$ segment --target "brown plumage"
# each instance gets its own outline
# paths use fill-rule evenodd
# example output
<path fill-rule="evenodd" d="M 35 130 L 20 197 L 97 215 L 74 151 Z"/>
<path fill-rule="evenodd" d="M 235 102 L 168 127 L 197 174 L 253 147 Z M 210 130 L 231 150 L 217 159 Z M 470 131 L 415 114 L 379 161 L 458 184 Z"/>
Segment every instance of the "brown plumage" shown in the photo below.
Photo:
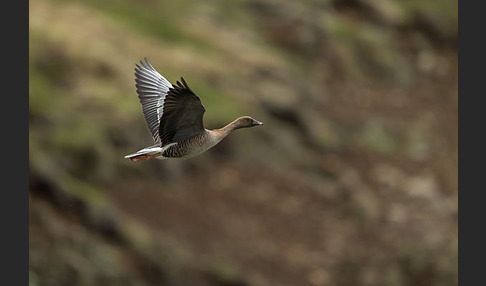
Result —
<path fill-rule="evenodd" d="M 209 130 L 204 128 L 203 117 L 205 110 L 199 98 L 189 87 L 183 78 L 174 85 L 170 84 L 164 77 L 157 72 L 145 57 L 145 62 L 140 61 L 141 65 L 136 64 L 135 72 L 137 93 L 141 103 L 143 114 L 150 132 L 154 140 L 154 145 L 140 150 L 124 157 L 135 161 L 156 158 L 160 159 L 173 158 L 187 158 L 196 156 L 204 152 L 218 143 L 231 132 L 236 129 L 261 125 L 262 123 L 248 116 L 242 116 L 220 129 Z"/>

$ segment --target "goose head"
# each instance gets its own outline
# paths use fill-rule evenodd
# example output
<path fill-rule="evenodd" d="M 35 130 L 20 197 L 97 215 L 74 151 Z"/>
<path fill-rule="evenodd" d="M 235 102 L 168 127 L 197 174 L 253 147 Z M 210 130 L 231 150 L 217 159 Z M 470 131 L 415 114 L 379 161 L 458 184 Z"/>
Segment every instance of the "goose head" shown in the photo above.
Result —
<path fill-rule="evenodd" d="M 234 122 L 234 129 L 245 128 L 263 125 L 263 122 L 258 121 L 249 116 L 244 116 L 237 118 Z"/>

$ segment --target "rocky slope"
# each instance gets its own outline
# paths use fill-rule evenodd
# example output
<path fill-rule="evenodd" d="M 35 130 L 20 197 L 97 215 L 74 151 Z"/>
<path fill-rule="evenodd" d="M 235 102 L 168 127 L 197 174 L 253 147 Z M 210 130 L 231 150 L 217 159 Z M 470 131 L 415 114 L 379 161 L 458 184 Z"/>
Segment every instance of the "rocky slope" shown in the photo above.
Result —
<path fill-rule="evenodd" d="M 457 1 L 369 1 L 351 0 L 282 2 L 270 0 L 232 1 L 170 1 L 71 1 L 31 0 L 29 31 L 30 46 L 29 145 L 30 192 L 29 197 L 29 280 L 34 285 L 457 285 Z M 152 143 L 144 122 L 134 86 L 133 65 L 145 56 L 172 83 L 182 75 L 206 105 L 205 124 L 208 129 L 222 126 L 239 115 L 250 115 L 266 123 L 263 128 L 237 131 L 207 153 L 189 160 L 130 162 L 122 157 Z"/>

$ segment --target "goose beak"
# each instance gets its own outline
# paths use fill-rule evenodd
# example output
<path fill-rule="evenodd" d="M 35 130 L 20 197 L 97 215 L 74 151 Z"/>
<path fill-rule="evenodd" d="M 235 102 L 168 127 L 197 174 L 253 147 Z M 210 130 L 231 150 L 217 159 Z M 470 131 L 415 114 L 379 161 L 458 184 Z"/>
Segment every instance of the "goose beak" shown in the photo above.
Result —
<path fill-rule="evenodd" d="M 255 126 L 259 125 L 263 125 L 263 122 L 262 122 L 255 120 L 254 119 L 253 125 Z"/>

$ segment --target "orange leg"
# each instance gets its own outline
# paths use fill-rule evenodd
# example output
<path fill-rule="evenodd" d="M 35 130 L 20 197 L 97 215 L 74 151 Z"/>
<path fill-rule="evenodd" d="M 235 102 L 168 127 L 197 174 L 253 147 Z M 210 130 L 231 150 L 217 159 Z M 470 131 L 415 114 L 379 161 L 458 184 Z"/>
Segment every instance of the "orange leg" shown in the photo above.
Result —
<path fill-rule="evenodd" d="M 134 157 L 130 158 L 131 160 L 135 162 L 141 160 L 149 160 L 151 159 L 162 155 L 162 153 L 155 153 L 157 154 L 149 155 L 141 155 Z"/>

